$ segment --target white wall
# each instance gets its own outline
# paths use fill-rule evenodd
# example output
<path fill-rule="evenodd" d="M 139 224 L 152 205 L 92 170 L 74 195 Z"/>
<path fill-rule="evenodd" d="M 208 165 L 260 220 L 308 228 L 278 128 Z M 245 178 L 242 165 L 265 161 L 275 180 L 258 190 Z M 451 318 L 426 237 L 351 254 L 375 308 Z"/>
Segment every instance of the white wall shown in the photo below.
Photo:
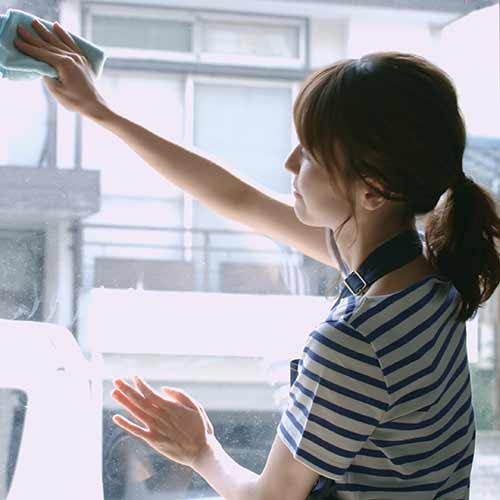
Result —
<path fill-rule="evenodd" d="M 311 67 L 315 69 L 332 63 L 339 59 L 346 57 L 346 47 L 349 19 L 334 19 L 312 18 L 310 24 L 310 43 L 311 49 L 310 61 Z"/>
<path fill-rule="evenodd" d="M 459 104 L 464 114 L 468 134 L 500 137 L 500 35 L 499 31 L 500 17 L 500 8 L 499 4 L 474 12 L 444 28 L 441 37 L 441 42 L 437 56 L 440 66 L 449 74 L 456 85 L 459 96 Z"/>
<path fill-rule="evenodd" d="M 393 17 L 388 17 L 381 19 L 356 18 L 350 20 L 346 51 L 348 57 L 358 58 L 368 53 L 382 51 L 397 51 L 413 53 L 425 57 L 432 57 L 434 53 L 434 43 L 428 22 L 421 22 L 408 21 L 394 13 Z"/>

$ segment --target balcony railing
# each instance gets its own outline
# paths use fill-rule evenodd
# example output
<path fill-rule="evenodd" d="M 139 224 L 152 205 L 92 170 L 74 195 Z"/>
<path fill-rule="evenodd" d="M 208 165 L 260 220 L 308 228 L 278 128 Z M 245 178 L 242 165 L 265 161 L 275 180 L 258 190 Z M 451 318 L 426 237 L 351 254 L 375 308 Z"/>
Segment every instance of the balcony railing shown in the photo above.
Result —
<path fill-rule="evenodd" d="M 321 278 L 330 268 L 323 266 L 312 272 L 304 267 L 309 258 L 294 249 L 255 232 L 227 229 L 190 228 L 176 227 L 98 224 L 83 224 L 82 231 L 83 287 L 138 288 L 153 290 L 173 290 L 242 293 L 303 294 L 317 295 L 322 293 Z M 335 278 L 335 270 L 331 269 L 331 278 Z"/>

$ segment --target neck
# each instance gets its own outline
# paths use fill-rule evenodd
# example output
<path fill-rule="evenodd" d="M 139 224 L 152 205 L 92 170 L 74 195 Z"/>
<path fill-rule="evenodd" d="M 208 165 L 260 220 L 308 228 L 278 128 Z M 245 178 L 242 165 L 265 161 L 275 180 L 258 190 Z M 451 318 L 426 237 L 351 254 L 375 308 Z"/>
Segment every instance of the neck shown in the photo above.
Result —
<path fill-rule="evenodd" d="M 367 223 L 358 222 L 358 230 L 356 234 L 354 226 L 352 218 L 336 236 L 336 243 L 342 258 L 348 266 L 350 271 L 357 270 L 370 253 L 383 243 L 404 232 L 411 229 L 416 231 L 415 220 L 404 225 L 386 224 L 375 224 L 371 221 Z"/>

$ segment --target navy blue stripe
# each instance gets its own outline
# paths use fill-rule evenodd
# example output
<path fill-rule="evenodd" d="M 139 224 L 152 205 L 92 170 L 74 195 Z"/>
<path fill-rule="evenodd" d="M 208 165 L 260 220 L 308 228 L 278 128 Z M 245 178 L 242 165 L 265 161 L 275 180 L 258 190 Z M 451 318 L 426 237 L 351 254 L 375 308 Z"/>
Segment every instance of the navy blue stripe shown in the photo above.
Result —
<path fill-rule="evenodd" d="M 470 404 L 470 397 L 468 401 L 462 405 L 461 409 L 451 418 L 445 426 L 429 435 L 411 439 L 403 439 L 396 441 L 390 441 L 379 439 L 371 439 L 372 443 L 379 448 L 390 448 L 396 446 L 408 446 L 409 444 L 424 443 L 435 441 L 441 437 L 455 422 L 459 418 L 467 411 L 466 405 Z M 361 453 L 361 449 L 360 454 L 370 457 L 381 458 L 390 462 L 396 464 L 394 460 L 387 457 L 387 454 L 379 450 L 364 450 L 368 453 Z M 474 413 L 470 412 L 469 421 L 467 425 L 471 425 L 474 421 Z M 466 408 L 463 411 L 462 408 Z"/>
<path fill-rule="evenodd" d="M 288 432 L 284 426 L 282 422 L 280 422 L 279 427 L 279 429 L 285 438 L 286 440 L 295 451 L 297 447 L 295 442 L 293 439 L 293 438 Z"/>
<path fill-rule="evenodd" d="M 460 470 L 462 468 L 472 464 L 474 455 L 471 455 L 467 457 L 460 462 L 457 468 L 457 470 Z"/>
<path fill-rule="evenodd" d="M 301 436 L 303 432 L 303 428 L 293 415 L 289 410 L 286 410 L 285 414 L 299 433 L 300 437 Z"/>
<path fill-rule="evenodd" d="M 363 492 L 371 491 L 380 492 L 412 492 L 433 491 L 440 487 L 440 483 L 427 483 L 419 485 L 410 486 L 404 487 L 378 487 L 361 484 L 351 483 L 348 484 L 344 483 L 336 483 L 336 491 L 340 492 L 340 491 Z"/>
<path fill-rule="evenodd" d="M 342 317 L 344 321 L 348 322 L 353 313 L 355 309 L 356 304 L 356 300 L 354 296 L 352 294 L 348 299 L 348 305 L 345 312 L 344 313 L 343 317 Z"/>
<path fill-rule="evenodd" d="M 352 440 L 364 442 L 367 439 L 368 435 L 360 434 L 353 431 L 342 428 L 327 420 L 313 413 L 307 413 L 307 409 L 297 399 L 295 395 L 292 392 L 290 395 L 294 402 L 294 406 L 297 406 L 304 415 L 309 421 L 314 422 L 319 425 L 337 434 L 348 438 Z"/>
<path fill-rule="evenodd" d="M 467 401 L 451 416 L 447 423 L 438 430 L 429 435 L 400 440 L 384 440 L 372 439 L 373 444 L 381 448 L 396 446 L 406 445 L 423 442 L 432 441 L 438 438 L 456 422 L 467 410 L 472 410 L 471 403 L 472 405 L 472 400 L 470 396 Z M 473 412 L 471 411 L 471 418 L 473 418 Z M 385 457 L 385 453 L 381 455 Z"/>
<path fill-rule="evenodd" d="M 360 381 L 377 388 L 387 390 L 385 382 L 356 371 L 351 370 L 329 360 L 321 356 L 306 346 L 303 352 L 316 362 L 334 371 Z M 357 356 L 349 356 L 362 362 L 359 355 Z M 354 355 L 354 351 L 351 351 Z M 374 361 L 377 362 L 376 358 Z"/>
<path fill-rule="evenodd" d="M 435 284 L 429 292 L 425 296 L 402 311 L 369 333 L 367 337 L 371 342 L 399 324 L 426 306 L 433 298 L 439 288 L 439 284 Z"/>
<path fill-rule="evenodd" d="M 315 330 L 308 337 L 312 337 L 319 342 L 324 345 L 338 352 L 348 356 L 352 358 L 373 366 L 380 366 L 378 360 L 375 358 L 361 354 L 358 352 L 345 347 L 339 344 L 328 338 L 319 332 Z M 363 342 L 367 343 L 365 339 L 363 337 Z"/>
<path fill-rule="evenodd" d="M 304 450 L 298 448 L 297 455 L 300 456 L 311 463 L 325 471 L 331 474 L 342 476 L 345 474 L 346 468 L 341 468 L 333 466 L 329 463 L 325 462 L 314 456 Z"/>
<path fill-rule="evenodd" d="M 358 465 L 351 464 L 348 471 L 357 473 L 368 474 L 377 477 L 393 477 L 405 480 L 416 479 L 440 470 L 447 467 L 461 459 L 466 452 L 472 440 L 461 450 L 461 451 L 430 467 L 408 474 L 404 474 L 394 470 L 384 470 Z"/>
<path fill-rule="evenodd" d="M 429 393 L 440 386 L 449 374 L 457 359 L 459 354 L 463 351 L 465 342 L 465 335 L 462 335 L 462 337 L 448 364 L 440 377 L 434 382 L 426 386 L 411 392 L 400 398 L 391 405 L 395 407 L 408 401 L 411 401 Z M 448 381 L 448 385 L 452 384 L 458 376 L 462 369 L 467 366 L 467 357 L 465 353 L 463 360 L 456 373 L 456 376 L 450 377 Z M 393 391 L 389 388 L 389 394 Z"/>
<path fill-rule="evenodd" d="M 457 327 L 463 323 L 457 321 L 453 327 L 449 332 L 443 344 L 433 359 L 431 364 L 397 383 L 390 386 L 389 393 L 392 394 L 406 387 L 429 374 L 434 373 L 444 354 L 448 350 L 454 334 Z M 436 339 L 434 338 L 431 342 L 432 342 Z"/>
<path fill-rule="evenodd" d="M 470 486 L 470 480 L 469 478 L 465 478 L 454 485 L 444 490 L 435 496 L 434 499 L 435 499 L 439 498 L 448 493 L 452 491 L 454 491 L 460 488 L 466 487 L 469 488 Z"/>
<path fill-rule="evenodd" d="M 289 394 L 290 398 L 291 397 L 294 404 L 302 413 L 306 419 L 308 418 L 310 414 L 305 406 L 297 400 L 296 396 L 291 392 Z"/>
<path fill-rule="evenodd" d="M 324 322 L 334 327 L 350 337 L 360 341 L 367 342 L 366 338 L 360 333 L 356 330 L 342 321 L 330 319 Z"/>
<path fill-rule="evenodd" d="M 416 289 L 422 286 L 435 276 L 427 276 L 422 282 L 418 282 L 412 285 L 406 289 L 370 307 L 370 309 L 365 312 L 361 314 L 351 321 L 351 325 L 355 328 L 357 328 L 373 316 L 387 308 L 392 304 L 398 300 L 406 296 L 412 292 Z"/>
<path fill-rule="evenodd" d="M 381 350 L 376 352 L 377 356 L 380 358 L 403 346 L 415 338 L 416 336 L 430 327 L 443 315 L 448 308 L 449 304 L 453 301 L 457 293 L 452 289 L 447 297 L 451 295 L 432 315 L 422 322 L 416 327 Z M 412 315 L 424 306 L 420 306 L 418 309 L 413 306 L 404 312 L 403 315 L 399 315 L 394 319 L 402 319 L 394 324 L 391 319 L 366 337 L 371 340 L 378 337 L 396 325 L 400 323 L 409 316 L 408 310 L 413 309 Z M 433 292 L 436 290 L 437 286 L 430 291 Z"/>
<path fill-rule="evenodd" d="M 345 458 L 352 460 L 356 454 L 357 451 L 345 450 L 330 443 L 324 440 L 312 433 L 308 431 L 304 431 L 303 436 L 305 438 L 312 442 L 313 442 L 329 452 L 339 456 Z"/>
<path fill-rule="evenodd" d="M 458 440 L 469 432 L 470 428 L 473 423 L 472 414 L 468 423 L 455 432 L 444 441 L 434 448 L 428 451 L 419 453 L 417 454 L 401 456 L 394 459 L 393 463 L 397 465 L 418 461 L 432 456 L 444 448 Z"/>
<path fill-rule="evenodd" d="M 466 478 L 439 493 L 435 498 L 437 498 L 450 491 L 455 490 L 464 486 L 464 481 L 468 481 L 467 482 L 466 486 L 469 486 L 469 482 L 470 478 Z M 459 470 L 465 466 L 470 465 L 472 462 L 473 454 L 472 456 L 467 457 L 459 462 L 457 466 L 453 471 L 453 473 L 449 475 L 450 479 Z M 469 445 L 475 440 L 475 430 L 474 428 L 473 438 L 470 440 Z M 445 485 L 449 480 L 449 478 L 445 478 L 447 479 L 443 480 L 441 486 Z M 456 486 L 460 484 L 462 486 Z"/>
<path fill-rule="evenodd" d="M 335 404 L 318 396 L 314 394 L 300 383 L 296 381 L 295 386 L 302 392 L 311 398 L 314 402 L 314 403 L 329 409 L 339 414 L 371 426 L 375 426 L 378 424 L 378 420 L 350 410 Z"/>
<path fill-rule="evenodd" d="M 376 458 L 380 458 L 387 459 L 386 455 L 379 450 L 374 450 L 363 448 L 359 451 L 358 455 L 361 455 Z"/>
<path fill-rule="evenodd" d="M 302 369 L 301 374 L 303 374 L 320 385 L 335 392 L 379 409 L 386 411 L 389 405 L 385 402 L 372 398 L 364 394 L 361 394 L 329 381 L 319 376 L 306 368 L 302 364 Z M 317 396 L 313 397 L 316 401 Z"/>
<path fill-rule="evenodd" d="M 347 458 L 352 459 L 356 455 L 356 451 L 346 450 L 338 447 L 333 444 L 328 442 L 316 435 L 304 429 L 287 409 L 286 414 L 292 423 L 296 428 L 299 432 L 300 440 L 306 439 L 316 444 L 334 454 Z M 296 448 L 301 448 L 299 444 Z"/>
<path fill-rule="evenodd" d="M 470 381 L 470 374 L 467 374 L 467 377 L 464 383 L 447 405 L 442 408 L 435 416 L 427 420 L 415 423 L 387 422 L 379 424 L 379 427 L 388 429 L 407 430 L 420 429 L 425 428 L 439 421 L 443 416 L 447 414 L 466 389 Z M 455 376 L 450 379 L 454 381 Z M 438 400 L 443 396 L 442 395 L 436 400 Z"/>
<path fill-rule="evenodd" d="M 455 307 L 445 320 L 431 340 L 429 341 L 412 354 L 391 365 L 384 368 L 383 371 L 384 375 L 386 376 L 399 369 L 406 366 L 411 363 L 415 361 L 419 360 L 429 351 L 435 346 L 442 332 L 447 325 L 450 320 L 454 315 L 460 307 L 460 302 Z"/>

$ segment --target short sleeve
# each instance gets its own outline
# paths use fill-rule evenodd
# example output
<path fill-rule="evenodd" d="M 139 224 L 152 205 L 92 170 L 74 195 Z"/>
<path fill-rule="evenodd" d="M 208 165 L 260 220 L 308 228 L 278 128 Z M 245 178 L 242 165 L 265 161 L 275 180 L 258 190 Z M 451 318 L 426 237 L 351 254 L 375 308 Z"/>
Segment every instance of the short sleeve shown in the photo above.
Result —
<path fill-rule="evenodd" d="M 374 430 L 382 420 L 389 406 L 389 397 L 384 376 L 377 357 L 370 342 L 361 334 L 343 321 L 332 320 L 320 324 L 310 335 L 302 353 L 297 376 L 289 392 L 287 407 L 278 425 L 278 435 L 296 459 L 321 475 L 336 480 L 341 478 Z"/>

